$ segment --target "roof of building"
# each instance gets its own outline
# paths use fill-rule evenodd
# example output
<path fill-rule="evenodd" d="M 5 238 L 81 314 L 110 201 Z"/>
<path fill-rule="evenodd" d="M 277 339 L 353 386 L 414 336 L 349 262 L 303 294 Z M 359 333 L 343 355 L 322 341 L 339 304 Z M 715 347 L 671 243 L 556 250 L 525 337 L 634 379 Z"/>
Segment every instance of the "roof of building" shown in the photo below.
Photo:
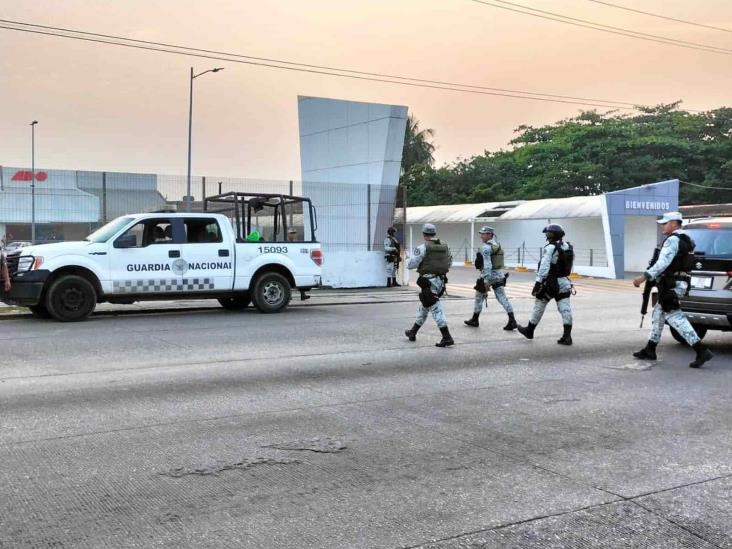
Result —
<path fill-rule="evenodd" d="M 553 199 L 546 199 L 527 201 L 502 215 L 500 219 L 556 219 L 598 217 L 602 216 L 602 205 L 604 198 L 601 194 L 592 196 L 583 196 Z"/>
<path fill-rule="evenodd" d="M 515 219 L 559 219 L 585 217 L 601 217 L 603 195 L 596 195 L 553 199 L 545 199 L 526 201 L 514 201 L 412 207 L 407 208 L 407 223 L 416 224 L 429 222 L 436 223 L 464 223 L 484 218 Z M 394 218 L 401 219 L 401 212 L 397 211 Z"/>
<path fill-rule="evenodd" d="M 429 222 L 436 223 L 455 223 L 468 222 L 479 218 L 494 217 L 498 217 L 521 204 L 524 201 L 507 201 L 503 202 L 491 202 L 472 204 L 460 204 L 429 206 L 407 207 L 407 223 L 413 223 L 415 224 Z M 395 217 L 400 218 L 396 214 Z"/>

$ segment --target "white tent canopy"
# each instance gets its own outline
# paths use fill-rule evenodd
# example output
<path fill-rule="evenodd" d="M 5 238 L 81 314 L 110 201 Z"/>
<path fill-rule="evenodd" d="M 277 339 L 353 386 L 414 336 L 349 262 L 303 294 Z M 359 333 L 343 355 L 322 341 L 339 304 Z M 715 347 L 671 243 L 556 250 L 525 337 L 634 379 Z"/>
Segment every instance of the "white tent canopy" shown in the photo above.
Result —
<path fill-rule="evenodd" d="M 515 207 L 501 216 L 500 220 L 527 219 L 557 219 L 601 217 L 604 195 L 596 195 L 592 196 L 581 196 L 557 199 L 546 199 L 527 201 Z"/>
<path fill-rule="evenodd" d="M 497 217 L 502 215 L 523 203 L 523 201 L 508 201 L 504 202 L 492 202 L 473 204 L 463 204 L 428 206 L 412 207 L 407 207 L 407 223 L 411 224 L 428 223 L 460 223 L 469 222 L 479 218 L 493 217 Z"/>

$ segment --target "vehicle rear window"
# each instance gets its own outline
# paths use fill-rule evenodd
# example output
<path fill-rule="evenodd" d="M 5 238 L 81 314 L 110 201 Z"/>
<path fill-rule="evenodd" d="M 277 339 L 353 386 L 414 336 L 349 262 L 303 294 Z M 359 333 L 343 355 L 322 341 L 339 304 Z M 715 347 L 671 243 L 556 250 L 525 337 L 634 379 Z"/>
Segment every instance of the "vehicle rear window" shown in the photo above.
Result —
<path fill-rule="evenodd" d="M 223 241 L 222 235 L 218 223 L 215 219 L 199 218 L 185 218 L 184 222 L 185 234 L 186 239 L 184 243 L 217 243 Z"/>
<path fill-rule="evenodd" d="M 732 258 L 732 228 L 719 226 L 715 227 L 711 226 L 704 226 L 700 227 L 689 227 L 684 230 L 696 244 L 695 252 L 704 252 L 705 256 L 713 257 Z"/>

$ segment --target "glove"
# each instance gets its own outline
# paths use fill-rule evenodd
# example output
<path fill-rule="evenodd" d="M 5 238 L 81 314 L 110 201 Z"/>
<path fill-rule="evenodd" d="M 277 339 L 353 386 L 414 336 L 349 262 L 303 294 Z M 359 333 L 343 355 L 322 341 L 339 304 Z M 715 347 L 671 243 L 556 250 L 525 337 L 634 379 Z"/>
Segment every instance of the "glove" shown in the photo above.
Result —
<path fill-rule="evenodd" d="M 540 282 L 536 282 L 533 287 L 531 294 L 531 295 L 536 297 L 539 294 L 543 291 L 544 285 L 544 284 Z"/>

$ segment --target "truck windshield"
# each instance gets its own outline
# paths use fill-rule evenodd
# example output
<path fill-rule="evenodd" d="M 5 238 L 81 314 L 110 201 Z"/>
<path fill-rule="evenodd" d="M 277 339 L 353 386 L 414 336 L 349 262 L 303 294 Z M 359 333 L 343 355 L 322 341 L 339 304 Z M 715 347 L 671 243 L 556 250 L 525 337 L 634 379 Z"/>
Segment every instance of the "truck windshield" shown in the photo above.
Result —
<path fill-rule="evenodd" d="M 695 252 L 704 252 L 705 256 L 709 257 L 732 258 L 732 228 L 727 228 L 716 226 L 711 224 L 706 227 L 697 227 L 684 229 L 685 231 L 696 244 Z"/>
<path fill-rule="evenodd" d="M 99 243 L 102 243 L 107 241 L 122 228 L 135 219 L 132 217 L 119 217 L 96 230 L 83 240 Z"/>

